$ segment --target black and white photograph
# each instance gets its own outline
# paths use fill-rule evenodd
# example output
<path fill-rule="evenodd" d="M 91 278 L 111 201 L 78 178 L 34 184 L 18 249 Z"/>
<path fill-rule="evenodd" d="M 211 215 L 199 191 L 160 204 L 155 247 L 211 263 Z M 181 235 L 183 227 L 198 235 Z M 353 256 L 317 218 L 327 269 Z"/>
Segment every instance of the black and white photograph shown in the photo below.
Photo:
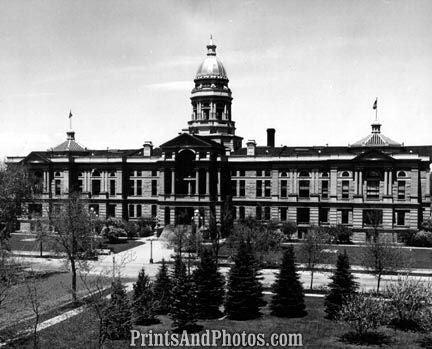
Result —
<path fill-rule="evenodd" d="M 0 0 L 0 349 L 243 348 L 287 348 L 358 349 L 367 348 L 432 349 L 432 0 L 41 0 Z"/>

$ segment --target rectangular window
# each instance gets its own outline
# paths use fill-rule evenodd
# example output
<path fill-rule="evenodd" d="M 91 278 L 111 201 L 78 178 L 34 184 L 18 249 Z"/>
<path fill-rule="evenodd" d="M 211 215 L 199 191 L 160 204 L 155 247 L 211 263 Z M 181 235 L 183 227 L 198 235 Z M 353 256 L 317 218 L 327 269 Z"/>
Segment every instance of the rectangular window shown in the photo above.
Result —
<path fill-rule="evenodd" d="M 114 204 L 108 204 L 107 207 L 107 216 L 110 217 L 115 217 L 115 215 L 116 205 Z"/>
<path fill-rule="evenodd" d="M 309 224 L 310 220 L 310 209 L 308 208 L 297 208 L 297 224 Z"/>
<path fill-rule="evenodd" d="M 377 180 L 368 180 L 367 183 L 366 193 L 367 195 L 367 199 L 379 199 L 379 193 L 380 189 L 379 186 L 380 182 Z"/>
<path fill-rule="evenodd" d="M 151 205 L 151 215 L 152 217 L 156 217 L 157 215 L 157 205 Z"/>
<path fill-rule="evenodd" d="M 244 177 L 245 175 L 245 170 L 240 170 L 239 172 L 239 176 Z"/>
<path fill-rule="evenodd" d="M 265 174 L 263 174 L 267 177 L 270 177 L 271 175 L 271 171 L 269 170 L 265 170 Z"/>
<path fill-rule="evenodd" d="M 83 190 L 83 181 L 82 179 L 78 179 L 77 184 L 77 190 L 78 192 L 82 192 Z"/>
<path fill-rule="evenodd" d="M 262 220 L 262 207 L 258 206 L 257 208 L 256 206 L 256 220 Z"/>
<path fill-rule="evenodd" d="M 342 199 L 349 199 L 349 181 L 344 180 L 343 182 L 342 180 Z"/>
<path fill-rule="evenodd" d="M 129 196 L 133 196 L 135 195 L 134 190 L 134 180 L 129 180 L 128 185 L 128 194 Z"/>
<path fill-rule="evenodd" d="M 151 172 L 151 176 L 156 177 L 157 175 L 157 170 L 152 170 Z"/>
<path fill-rule="evenodd" d="M 231 170 L 231 177 L 236 177 L 237 175 L 237 171 L 235 170 Z"/>
<path fill-rule="evenodd" d="M 61 180 L 55 180 L 55 195 L 61 195 Z"/>
<path fill-rule="evenodd" d="M 231 180 L 231 191 L 233 196 L 237 196 L 237 181 L 235 180 Z"/>
<path fill-rule="evenodd" d="M 235 221 L 237 218 L 237 207 L 233 206 L 232 209 L 232 216 Z"/>
<path fill-rule="evenodd" d="M 349 210 L 345 209 L 342 209 L 341 212 L 341 223 L 344 224 L 349 224 Z"/>
<path fill-rule="evenodd" d="M 136 183 L 136 195 L 138 196 L 142 196 L 142 180 L 137 180 Z"/>
<path fill-rule="evenodd" d="M 134 217 L 134 205 L 130 204 L 129 207 L 129 217 Z"/>
<path fill-rule="evenodd" d="M 280 209 L 280 220 L 282 221 L 286 221 L 287 219 L 287 208 L 285 207 L 281 208 Z"/>
<path fill-rule="evenodd" d="M 401 226 L 405 226 L 405 216 L 406 212 L 404 211 L 396 211 L 396 225 Z"/>
<path fill-rule="evenodd" d="M 156 196 L 157 194 L 157 184 L 158 184 L 157 180 L 152 180 L 151 183 L 151 194 L 152 196 Z"/>
<path fill-rule="evenodd" d="M 245 195 L 245 180 L 240 180 L 239 183 L 240 181 L 239 195 L 240 197 L 244 197 Z"/>
<path fill-rule="evenodd" d="M 327 180 L 321 182 L 322 185 L 321 190 L 321 198 L 324 199 L 328 199 L 328 197 L 329 181 Z"/>
<path fill-rule="evenodd" d="M 262 197 L 262 181 L 256 181 L 256 197 Z"/>
<path fill-rule="evenodd" d="M 241 206 L 239 208 L 239 218 L 240 220 L 244 220 L 245 218 L 245 207 Z"/>
<path fill-rule="evenodd" d="M 406 186 L 406 182 L 404 181 L 398 181 L 398 200 L 405 200 Z"/>
<path fill-rule="evenodd" d="M 309 181 L 307 180 L 300 180 L 299 183 L 299 197 L 302 198 L 309 198 Z"/>
<path fill-rule="evenodd" d="M 281 196 L 282 198 L 286 198 L 287 196 L 287 180 L 281 180 Z"/>
<path fill-rule="evenodd" d="M 142 206 L 141 204 L 137 204 L 136 207 L 136 217 L 141 217 L 142 215 Z"/>
<path fill-rule="evenodd" d="M 266 180 L 264 184 L 265 185 L 265 189 L 264 193 L 265 197 L 270 197 L 271 195 L 271 182 L 270 180 Z"/>
<path fill-rule="evenodd" d="M 110 196 L 115 196 L 116 194 L 116 180 L 110 180 Z"/>
<path fill-rule="evenodd" d="M 260 177 L 261 175 L 262 177 L 262 170 L 257 170 L 256 172 L 256 176 Z"/>
<path fill-rule="evenodd" d="M 101 191 L 101 180 L 92 180 L 92 194 L 95 195 L 99 195 Z"/>
<path fill-rule="evenodd" d="M 373 210 L 365 209 L 367 210 L 363 210 L 363 225 L 368 226 L 374 226 L 376 227 L 382 225 L 382 210 Z"/>
<path fill-rule="evenodd" d="M 319 208 L 319 222 L 322 223 L 328 223 L 329 221 L 329 208 Z"/>
<path fill-rule="evenodd" d="M 271 212 L 271 208 L 269 207 L 264 207 L 264 220 L 270 220 Z"/>
<path fill-rule="evenodd" d="M 142 175 L 142 171 L 138 170 L 140 171 L 136 171 L 136 175 L 137 177 L 141 177 Z"/>

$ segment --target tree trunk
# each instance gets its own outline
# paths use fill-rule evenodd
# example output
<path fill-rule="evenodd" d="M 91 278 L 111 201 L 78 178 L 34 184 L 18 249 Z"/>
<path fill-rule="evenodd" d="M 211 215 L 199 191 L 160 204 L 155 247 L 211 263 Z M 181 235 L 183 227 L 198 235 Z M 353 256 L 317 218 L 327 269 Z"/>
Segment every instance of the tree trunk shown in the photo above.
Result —
<path fill-rule="evenodd" d="M 43 244 L 41 239 L 40 242 L 40 257 L 43 257 Z"/>
<path fill-rule="evenodd" d="M 310 290 L 314 289 L 313 288 L 313 281 L 314 271 L 315 270 L 311 269 L 311 275 L 310 286 Z"/>
<path fill-rule="evenodd" d="M 76 270 L 75 259 L 73 258 L 71 258 L 70 263 L 71 261 L 72 279 L 72 294 L 73 302 L 76 303 L 77 301 L 77 275 Z"/>
<path fill-rule="evenodd" d="M 377 293 L 379 293 L 380 284 L 381 278 L 381 274 L 378 274 L 377 279 Z"/>

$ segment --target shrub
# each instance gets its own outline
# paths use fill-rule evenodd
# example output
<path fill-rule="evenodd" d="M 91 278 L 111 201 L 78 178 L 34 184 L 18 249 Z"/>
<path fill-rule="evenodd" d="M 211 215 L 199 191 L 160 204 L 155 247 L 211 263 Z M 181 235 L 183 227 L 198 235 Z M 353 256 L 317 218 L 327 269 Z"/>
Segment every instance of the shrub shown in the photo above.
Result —
<path fill-rule="evenodd" d="M 293 222 L 290 221 L 283 223 L 280 230 L 284 234 L 287 239 L 291 240 L 293 235 L 297 232 L 297 225 Z"/>
<path fill-rule="evenodd" d="M 386 288 L 386 294 L 389 299 L 389 303 L 392 314 L 392 325 L 403 330 L 427 330 L 432 324 L 432 314 L 430 308 L 432 305 L 432 285 L 425 283 L 418 279 L 410 279 L 406 278 L 399 278 L 397 282 L 389 284 Z"/>
<path fill-rule="evenodd" d="M 422 247 L 432 247 L 432 232 L 428 231 L 420 231 L 413 235 L 411 242 L 411 246 Z"/>
<path fill-rule="evenodd" d="M 374 330 L 378 329 L 379 327 L 389 323 L 388 306 L 384 300 L 363 293 L 359 293 L 348 299 L 342 307 L 339 318 L 343 322 L 348 324 L 354 331 L 354 336 L 349 337 L 349 341 L 368 341 L 368 336 L 375 336 Z"/>
<path fill-rule="evenodd" d="M 120 242 L 121 238 L 127 238 L 127 234 L 125 230 L 124 229 L 112 226 L 108 226 L 103 229 L 102 230 L 102 234 L 109 242 L 110 243 L 116 243 Z"/>
<path fill-rule="evenodd" d="M 351 242 L 351 237 L 353 233 L 351 229 L 341 224 L 338 225 L 329 227 L 327 231 L 328 233 L 331 237 L 332 243 L 341 244 L 350 244 Z"/>
<path fill-rule="evenodd" d="M 432 218 L 429 218 L 425 220 L 421 223 L 421 229 L 428 232 L 432 232 Z"/>
<path fill-rule="evenodd" d="M 125 229 L 128 239 L 132 239 L 132 238 L 136 237 L 139 230 L 139 228 L 138 224 L 132 221 L 128 221 L 126 224 Z"/>

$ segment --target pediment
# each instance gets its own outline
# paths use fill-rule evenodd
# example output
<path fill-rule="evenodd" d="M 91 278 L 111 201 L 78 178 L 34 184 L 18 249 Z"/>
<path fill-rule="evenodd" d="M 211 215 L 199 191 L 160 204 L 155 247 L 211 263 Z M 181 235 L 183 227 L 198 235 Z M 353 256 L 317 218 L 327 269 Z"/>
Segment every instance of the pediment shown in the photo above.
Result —
<path fill-rule="evenodd" d="M 371 150 L 369 151 L 363 152 L 353 159 L 355 161 L 394 161 L 394 158 L 389 155 L 382 152 L 378 150 Z"/>
<path fill-rule="evenodd" d="M 49 159 L 41 154 L 35 152 L 31 152 L 30 154 L 25 157 L 22 161 L 22 162 L 27 163 L 49 163 L 50 161 Z"/>
<path fill-rule="evenodd" d="M 210 140 L 205 139 L 201 137 L 196 136 L 185 133 L 183 133 L 178 136 L 166 142 L 159 147 L 164 148 L 202 148 L 200 149 L 209 148 L 221 148 L 223 149 L 222 145 Z"/>

